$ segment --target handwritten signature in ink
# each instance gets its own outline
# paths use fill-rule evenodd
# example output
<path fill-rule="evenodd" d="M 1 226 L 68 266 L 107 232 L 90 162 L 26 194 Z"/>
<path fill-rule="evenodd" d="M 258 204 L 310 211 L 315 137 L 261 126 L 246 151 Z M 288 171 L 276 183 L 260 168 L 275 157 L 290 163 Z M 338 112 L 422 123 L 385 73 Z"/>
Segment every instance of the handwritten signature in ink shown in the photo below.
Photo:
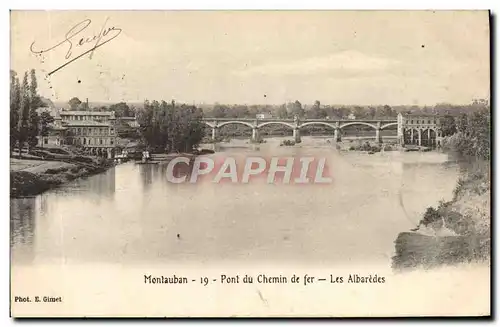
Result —
<path fill-rule="evenodd" d="M 122 31 L 122 29 L 117 27 L 105 27 L 109 18 L 107 18 L 97 35 L 89 36 L 85 36 L 83 32 L 88 28 L 92 21 L 90 19 L 86 19 L 73 26 L 65 35 L 65 39 L 51 47 L 43 50 L 35 50 L 34 47 L 35 42 L 32 43 L 30 47 L 31 52 L 37 54 L 42 54 L 61 47 L 67 47 L 65 58 L 67 62 L 48 73 L 48 77 L 80 58 L 90 53 L 89 58 L 92 59 L 95 50 L 116 38 Z M 73 51 L 77 51 L 79 49 L 85 49 L 84 46 L 90 44 L 94 46 L 73 58 Z"/>

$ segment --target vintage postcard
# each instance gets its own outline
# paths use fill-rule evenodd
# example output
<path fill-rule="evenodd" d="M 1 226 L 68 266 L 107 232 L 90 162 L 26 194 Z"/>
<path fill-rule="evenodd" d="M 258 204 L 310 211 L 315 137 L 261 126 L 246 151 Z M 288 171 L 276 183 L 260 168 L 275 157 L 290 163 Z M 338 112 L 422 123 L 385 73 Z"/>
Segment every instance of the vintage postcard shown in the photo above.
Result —
<path fill-rule="evenodd" d="M 10 227 L 11 317 L 369 317 L 490 316 L 491 182 L 490 13 L 486 11 L 40 11 L 11 10 L 10 123 Z"/>

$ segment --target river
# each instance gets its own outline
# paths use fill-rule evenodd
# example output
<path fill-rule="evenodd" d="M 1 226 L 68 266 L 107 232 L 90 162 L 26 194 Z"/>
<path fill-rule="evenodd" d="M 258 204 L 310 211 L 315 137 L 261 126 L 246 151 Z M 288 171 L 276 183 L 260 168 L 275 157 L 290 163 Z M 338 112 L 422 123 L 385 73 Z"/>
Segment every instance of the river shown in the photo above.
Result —
<path fill-rule="evenodd" d="M 449 267 L 431 272 L 418 271 L 395 275 L 390 268 L 396 235 L 415 226 L 428 206 L 436 206 L 440 200 L 450 200 L 458 177 L 458 166 L 438 152 L 414 153 L 389 152 L 372 154 L 338 151 L 323 138 L 304 137 L 301 146 L 279 147 L 280 139 L 267 139 L 267 143 L 251 147 L 244 139 L 220 145 L 215 156 L 311 156 L 327 158 L 332 184 L 291 185 L 256 183 L 241 184 L 201 182 L 194 184 L 167 184 L 165 165 L 148 165 L 122 164 L 102 174 L 76 181 L 32 198 L 11 199 L 11 296 L 48 296 L 61 299 L 62 303 L 12 303 L 12 313 L 17 316 L 121 316 L 125 317 L 224 316 L 348 316 L 471 315 L 489 313 L 490 278 L 488 266 Z M 149 284 L 146 277 L 175 276 L 188 279 L 188 284 Z M 385 283 L 369 284 L 347 283 L 351 276 L 374 276 Z M 257 281 L 263 276 L 288 278 L 287 284 L 262 284 Z M 223 283 L 225 276 L 240 278 L 237 284 Z M 243 276 L 253 276 L 255 283 L 242 283 Z M 338 277 L 344 278 L 344 284 L 330 283 Z"/>
<path fill-rule="evenodd" d="M 300 147 L 278 147 L 279 139 L 270 139 L 256 148 L 236 139 L 218 151 L 231 156 L 265 155 L 326 157 L 330 165 L 333 182 L 328 185 L 213 184 L 209 183 L 172 185 L 165 181 L 165 167 L 161 165 L 137 165 L 130 163 L 119 165 L 105 173 L 71 183 L 33 198 L 11 199 L 11 251 L 13 264 L 33 264 L 51 262 L 96 262 L 133 264 L 141 262 L 230 261 L 338 263 L 375 261 L 389 264 L 394 249 L 393 243 L 398 233 L 414 227 L 427 207 L 437 205 L 440 200 L 450 200 L 458 175 L 458 166 L 447 161 L 446 155 L 434 152 L 422 153 L 387 152 L 370 155 L 363 153 L 341 153 L 320 138 L 306 137 Z"/>

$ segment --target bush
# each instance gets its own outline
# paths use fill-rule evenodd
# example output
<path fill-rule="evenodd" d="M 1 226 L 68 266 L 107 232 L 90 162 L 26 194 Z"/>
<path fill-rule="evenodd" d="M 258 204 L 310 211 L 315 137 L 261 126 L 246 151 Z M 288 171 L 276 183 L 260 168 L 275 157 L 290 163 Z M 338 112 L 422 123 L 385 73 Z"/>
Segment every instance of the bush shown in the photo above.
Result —
<path fill-rule="evenodd" d="M 285 140 L 281 142 L 280 145 L 281 146 L 294 146 L 296 144 L 295 141 L 291 140 Z"/>
<path fill-rule="evenodd" d="M 46 148 L 45 150 L 52 153 L 65 155 L 69 155 L 70 153 L 67 151 L 63 149 L 57 148 Z"/>
<path fill-rule="evenodd" d="M 77 178 L 78 177 L 77 174 L 75 174 L 71 172 L 66 172 L 64 175 L 64 177 L 68 180 L 73 180 Z"/>
<path fill-rule="evenodd" d="M 389 146 L 391 145 L 387 145 L 384 147 L 384 151 L 394 151 L 393 147 Z"/>
<path fill-rule="evenodd" d="M 37 150 L 33 150 L 29 153 L 32 154 L 36 156 L 41 157 L 45 159 L 55 159 L 56 157 L 55 155 L 45 151 Z"/>
<path fill-rule="evenodd" d="M 87 163 L 91 164 L 94 163 L 93 159 L 91 157 L 81 156 L 76 156 L 72 157 L 73 160 L 79 162 Z"/>
<path fill-rule="evenodd" d="M 60 167 L 62 168 L 48 169 L 45 171 L 45 174 L 58 174 L 62 172 L 64 172 L 68 170 L 68 168 L 64 167 Z"/>

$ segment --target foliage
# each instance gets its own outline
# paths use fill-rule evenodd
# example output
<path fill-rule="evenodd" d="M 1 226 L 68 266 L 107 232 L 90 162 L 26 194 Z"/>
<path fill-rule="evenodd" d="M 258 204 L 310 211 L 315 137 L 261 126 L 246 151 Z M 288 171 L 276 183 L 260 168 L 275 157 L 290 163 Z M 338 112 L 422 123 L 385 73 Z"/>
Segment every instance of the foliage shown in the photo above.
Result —
<path fill-rule="evenodd" d="M 49 112 L 44 111 L 39 115 L 40 135 L 41 136 L 47 136 L 49 131 L 50 123 L 51 125 L 54 121 L 54 119 L 52 116 Z M 42 145 L 43 147 L 43 143 L 42 141 Z"/>
<path fill-rule="evenodd" d="M 29 100 L 30 104 L 29 113 L 29 118 L 27 134 L 27 142 L 29 146 L 29 149 L 33 148 L 37 145 L 38 141 L 37 137 L 39 133 L 39 116 L 37 112 L 38 107 L 43 104 L 40 97 L 37 93 L 37 83 L 35 71 L 33 68 L 30 72 Z"/>
<path fill-rule="evenodd" d="M 11 70 L 10 73 L 10 152 L 17 146 L 18 152 L 20 157 L 23 148 L 27 143 L 29 151 L 37 145 L 40 132 L 47 132 L 43 125 L 47 122 L 48 117 L 44 117 L 45 121 L 41 121 L 37 109 L 41 107 L 46 107 L 47 105 L 43 98 L 38 95 L 37 86 L 38 88 L 35 70 L 31 69 L 29 73 L 30 81 L 28 81 L 28 72 L 24 73 L 21 85 L 16 72 Z"/>
<path fill-rule="evenodd" d="M 455 134 L 457 131 L 455 119 L 454 117 L 448 114 L 447 114 L 440 119 L 440 126 L 443 136 L 449 136 Z"/>
<path fill-rule="evenodd" d="M 184 104 L 180 105 L 176 105 L 173 101 L 169 104 L 164 101 L 159 102 L 157 101 L 145 101 L 143 110 L 139 111 L 137 117 L 140 126 L 139 130 L 144 142 L 150 149 L 169 152 L 190 152 L 199 144 L 204 135 L 204 126 L 201 120 L 203 117 L 203 112 L 198 108 Z"/>
<path fill-rule="evenodd" d="M 462 115 L 457 119 L 456 126 L 456 133 L 445 138 L 443 144 L 444 147 L 455 151 L 463 157 L 480 159 L 481 160 L 490 160 L 491 154 L 491 115 L 489 107 L 485 107 L 478 111 L 472 112 L 466 115 Z"/>
<path fill-rule="evenodd" d="M 22 149 L 26 140 L 28 139 L 29 122 L 30 104 L 29 90 L 28 79 L 28 74 L 29 73 L 25 72 L 22 83 L 20 91 L 20 115 L 18 125 L 18 142 L 19 155 L 21 155 Z"/>
<path fill-rule="evenodd" d="M 305 111 L 303 108 L 301 103 L 297 100 L 295 102 L 289 103 L 287 104 L 287 108 L 288 116 L 290 117 L 294 117 L 296 116 L 300 118 L 305 116 Z"/>
<path fill-rule="evenodd" d="M 82 103 L 82 101 L 76 97 L 72 97 L 68 102 L 69 106 L 70 106 L 70 110 L 78 110 L 80 106 Z"/>
<path fill-rule="evenodd" d="M 18 125 L 20 114 L 20 101 L 21 97 L 19 80 L 15 71 L 10 70 L 10 76 L 11 80 L 10 81 L 10 145 L 11 151 L 15 147 L 19 137 L 19 132 Z"/>
<path fill-rule="evenodd" d="M 109 107 L 109 111 L 114 111 L 116 117 L 133 117 L 135 113 L 133 109 L 128 106 L 128 104 L 124 102 L 120 102 L 112 105 Z"/>
<path fill-rule="evenodd" d="M 293 146 L 297 143 L 295 141 L 291 140 L 283 140 L 280 144 L 280 146 Z"/>
<path fill-rule="evenodd" d="M 321 104 L 320 100 L 316 100 L 313 104 L 309 105 L 307 111 L 301 102 L 298 100 L 294 102 L 272 105 L 229 105 L 216 103 L 212 106 L 207 106 L 203 109 L 205 117 L 222 118 L 255 118 L 256 114 L 263 113 L 271 113 L 275 118 L 288 119 L 292 119 L 296 113 L 302 118 L 317 119 L 329 118 L 330 119 L 347 119 L 351 113 L 358 119 L 395 119 L 399 113 L 407 113 L 427 115 L 448 115 L 451 117 L 456 117 L 464 113 L 468 113 L 477 111 L 488 104 L 486 100 L 476 100 L 470 104 L 460 105 L 441 103 L 434 106 L 399 105 L 395 106 L 383 105 L 371 105 L 367 106 L 355 105 L 348 105 L 340 106 L 325 104 Z"/>

